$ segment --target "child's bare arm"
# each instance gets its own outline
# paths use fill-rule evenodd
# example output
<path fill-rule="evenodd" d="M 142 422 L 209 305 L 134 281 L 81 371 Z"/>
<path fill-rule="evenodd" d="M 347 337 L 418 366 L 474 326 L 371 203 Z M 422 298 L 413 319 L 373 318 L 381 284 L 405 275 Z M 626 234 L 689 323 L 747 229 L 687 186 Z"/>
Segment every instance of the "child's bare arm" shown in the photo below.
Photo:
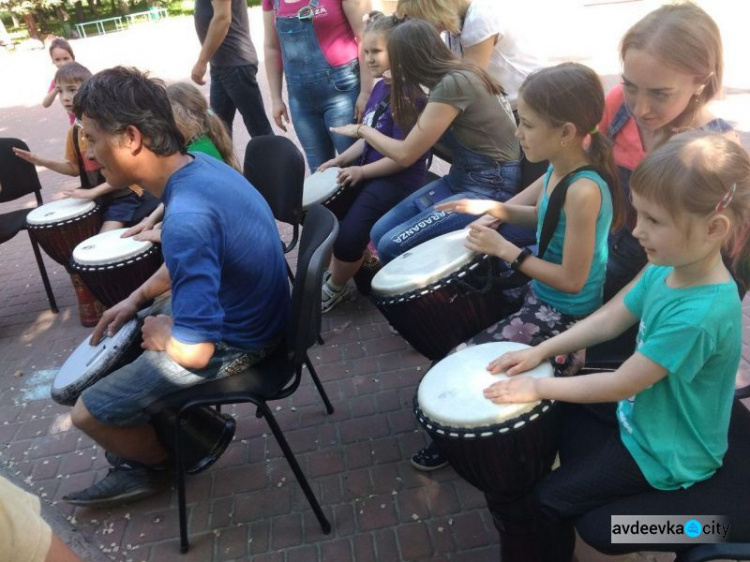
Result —
<path fill-rule="evenodd" d="M 55 99 L 58 93 L 56 88 L 52 88 L 45 96 L 43 100 L 42 105 L 45 109 L 51 106 Z"/>
<path fill-rule="evenodd" d="M 77 189 L 64 190 L 60 193 L 65 197 L 92 200 L 107 194 L 115 192 L 120 190 L 120 188 L 116 188 L 105 182 L 93 188 L 88 189 L 76 188 Z"/>
<path fill-rule="evenodd" d="M 530 402 L 542 399 L 549 399 L 577 403 L 611 402 L 625 399 L 656 383 L 668 374 L 666 369 L 643 355 L 636 352 L 617 371 L 570 377 L 538 379 L 530 377 L 514 377 L 493 384 L 484 391 L 485 397 L 497 403 L 507 403 Z"/>
<path fill-rule="evenodd" d="M 77 164 L 66 160 L 60 161 L 44 159 L 31 152 L 14 147 L 13 150 L 16 156 L 37 166 L 41 166 L 62 174 L 72 176 L 77 176 L 79 173 L 79 169 Z"/>

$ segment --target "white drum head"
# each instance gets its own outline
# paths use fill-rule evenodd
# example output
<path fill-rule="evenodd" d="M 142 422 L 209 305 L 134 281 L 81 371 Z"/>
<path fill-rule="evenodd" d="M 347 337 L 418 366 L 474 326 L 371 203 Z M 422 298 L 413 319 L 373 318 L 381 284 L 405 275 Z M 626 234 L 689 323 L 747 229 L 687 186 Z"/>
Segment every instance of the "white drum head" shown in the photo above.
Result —
<path fill-rule="evenodd" d="M 418 391 L 418 404 L 423 413 L 431 420 L 442 425 L 459 428 L 473 428 L 498 424 L 514 419 L 536 407 L 541 402 L 514 404 L 495 404 L 483 396 L 483 390 L 495 382 L 508 379 L 507 374 L 493 375 L 486 370 L 487 365 L 494 359 L 506 352 L 529 348 L 527 345 L 509 342 L 498 342 L 473 346 L 448 356 L 428 371 L 421 382 Z M 529 376 L 539 378 L 553 377 L 553 369 L 551 363 L 545 362 L 534 369 L 518 376 Z"/>
<path fill-rule="evenodd" d="M 85 214 L 89 212 L 95 208 L 96 203 L 92 201 L 71 198 L 67 198 L 45 204 L 31 211 L 27 216 L 27 223 L 31 225 L 41 225 L 57 223 L 72 219 Z"/>
<path fill-rule="evenodd" d="M 124 228 L 98 234 L 78 244 L 73 251 L 73 261 L 80 265 L 95 266 L 121 262 L 144 253 L 154 245 L 149 241 L 137 241 L 133 237 L 121 238 L 121 234 L 128 230 Z"/>
<path fill-rule="evenodd" d="M 83 387 L 86 380 L 99 375 L 114 364 L 124 353 L 138 332 L 139 320 L 133 319 L 122 326 L 114 336 L 104 338 L 95 346 L 89 345 L 90 335 L 85 339 L 68 358 L 59 371 L 54 381 L 52 388 L 53 394 L 72 385 L 78 386 L 79 381 Z"/>
<path fill-rule="evenodd" d="M 462 230 L 448 233 L 427 241 L 404 253 L 385 265 L 375 276 L 372 281 L 372 291 L 377 296 L 391 296 L 404 294 L 424 287 L 444 278 L 469 263 L 477 255 L 464 246 L 468 230 Z"/>
<path fill-rule="evenodd" d="M 307 208 L 312 205 L 324 202 L 328 199 L 341 188 L 337 178 L 340 168 L 336 167 L 331 167 L 321 172 L 317 172 L 308 177 L 304 182 L 303 199 L 303 208 Z"/>

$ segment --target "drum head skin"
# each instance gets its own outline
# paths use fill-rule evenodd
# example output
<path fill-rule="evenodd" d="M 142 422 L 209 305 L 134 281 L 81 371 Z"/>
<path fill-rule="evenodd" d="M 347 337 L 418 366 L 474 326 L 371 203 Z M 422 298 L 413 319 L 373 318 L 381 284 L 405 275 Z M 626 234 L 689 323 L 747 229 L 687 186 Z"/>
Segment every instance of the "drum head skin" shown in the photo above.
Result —
<path fill-rule="evenodd" d="M 427 241 L 400 255 L 385 265 L 372 280 L 372 291 L 375 296 L 391 296 L 404 294 L 427 286 L 453 273 L 469 263 L 477 254 L 467 249 L 464 244 L 468 230 L 462 230 L 448 233 Z"/>
<path fill-rule="evenodd" d="M 59 404 L 68 405 L 73 405 L 82 391 L 110 372 L 111 368 L 118 362 L 127 351 L 134 339 L 139 336 L 140 321 L 134 318 L 122 326 L 114 336 L 104 338 L 95 346 L 90 345 L 88 336 L 69 357 L 59 371 L 53 383 L 51 391 L 52 399 Z"/>
<path fill-rule="evenodd" d="M 27 222 L 31 225 L 41 225 L 57 223 L 72 219 L 85 214 L 94 209 L 97 204 L 93 201 L 69 198 L 45 204 L 31 211 L 27 216 Z"/>
<path fill-rule="evenodd" d="M 473 346 L 448 356 L 433 367 L 427 372 L 420 384 L 417 397 L 419 406 L 423 413 L 433 421 L 442 425 L 460 428 L 472 428 L 504 423 L 532 410 L 541 402 L 517 404 L 495 404 L 483 396 L 483 390 L 495 382 L 508 379 L 507 374 L 493 375 L 486 370 L 487 365 L 494 359 L 506 352 L 527 349 L 527 345 L 509 342 L 499 342 Z M 530 376 L 538 378 L 553 377 L 553 366 L 546 362 L 533 369 L 517 376 Z"/>
<path fill-rule="evenodd" d="M 127 229 L 123 228 L 102 233 L 85 240 L 76 246 L 73 252 L 73 259 L 77 264 L 94 266 L 122 262 L 148 251 L 154 245 L 149 241 L 137 241 L 133 237 L 121 238 L 121 236 Z"/>
<path fill-rule="evenodd" d="M 331 167 L 321 172 L 317 172 L 313 174 L 305 180 L 304 185 L 302 206 L 306 209 L 312 205 L 324 202 L 342 188 L 338 183 L 338 177 L 339 167 Z"/>

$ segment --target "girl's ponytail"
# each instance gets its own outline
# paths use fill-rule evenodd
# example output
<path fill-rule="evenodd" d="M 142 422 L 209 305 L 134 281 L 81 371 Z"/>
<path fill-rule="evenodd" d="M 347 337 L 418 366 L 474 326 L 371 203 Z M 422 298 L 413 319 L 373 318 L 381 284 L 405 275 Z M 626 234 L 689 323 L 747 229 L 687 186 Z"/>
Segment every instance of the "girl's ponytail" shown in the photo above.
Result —
<path fill-rule="evenodd" d="M 611 231 L 613 232 L 619 229 L 624 225 L 626 217 L 626 203 L 623 199 L 619 176 L 614 159 L 611 140 L 601 133 L 596 126 L 590 133 L 590 143 L 586 151 L 588 158 L 592 165 L 596 167 L 609 187 L 612 201 L 613 219 L 612 217 Z"/>
<path fill-rule="evenodd" d="M 231 137 L 229 135 L 224 122 L 210 109 L 206 112 L 204 121 L 206 129 L 205 133 L 211 140 L 216 147 L 222 158 L 225 163 L 241 173 L 242 171 L 239 161 L 235 154 Z"/>

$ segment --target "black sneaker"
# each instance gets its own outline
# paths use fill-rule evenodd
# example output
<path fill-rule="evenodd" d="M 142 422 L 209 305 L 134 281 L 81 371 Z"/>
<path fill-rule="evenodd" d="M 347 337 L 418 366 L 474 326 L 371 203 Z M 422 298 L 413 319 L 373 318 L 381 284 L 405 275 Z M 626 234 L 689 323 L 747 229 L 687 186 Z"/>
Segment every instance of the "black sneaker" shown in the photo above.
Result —
<path fill-rule="evenodd" d="M 145 498 L 155 494 L 164 489 L 169 483 L 170 472 L 166 470 L 156 470 L 146 467 L 133 467 L 121 464 L 110 469 L 104 479 L 84 490 L 72 493 L 63 497 L 64 501 L 77 506 L 104 508 L 131 502 Z"/>
<path fill-rule="evenodd" d="M 437 470 L 446 466 L 450 463 L 447 458 L 433 441 L 430 444 L 422 449 L 411 458 L 411 465 L 418 470 L 429 472 Z"/>

